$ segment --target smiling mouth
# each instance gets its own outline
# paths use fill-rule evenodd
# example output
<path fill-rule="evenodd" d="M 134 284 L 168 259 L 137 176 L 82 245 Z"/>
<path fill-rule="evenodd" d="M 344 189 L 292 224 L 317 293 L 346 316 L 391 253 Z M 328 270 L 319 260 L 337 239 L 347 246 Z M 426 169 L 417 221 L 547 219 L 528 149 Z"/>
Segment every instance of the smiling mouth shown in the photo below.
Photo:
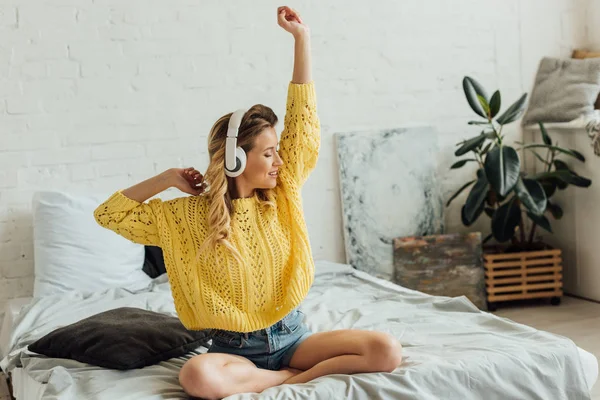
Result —
<path fill-rule="evenodd" d="M 275 177 L 275 179 L 278 175 L 278 172 L 272 172 L 268 174 L 270 177 Z"/>

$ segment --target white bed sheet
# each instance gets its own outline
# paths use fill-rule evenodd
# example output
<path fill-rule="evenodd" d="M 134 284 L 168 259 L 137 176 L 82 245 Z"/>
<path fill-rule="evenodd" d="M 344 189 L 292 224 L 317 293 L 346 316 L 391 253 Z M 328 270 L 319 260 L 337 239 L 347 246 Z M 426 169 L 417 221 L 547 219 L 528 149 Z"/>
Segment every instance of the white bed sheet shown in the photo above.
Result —
<path fill-rule="evenodd" d="M 589 399 L 585 389 L 592 386 L 598 375 L 598 363 L 594 356 L 576 347 L 570 340 L 480 312 L 465 298 L 452 299 L 427 296 L 372 277 L 341 264 L 317 263 L 317 281 L 303 306 L 308 312 L 307 322 L 314 331 L 348 328 L 375 329 L 389 332 L 400 338 L 405 347 L 405 363 L 392 374 L 364 374 L 353 376 L 336 375 L 319 379 L 305 385 L 288 385 L 269 389 L 260 395 L 244 394 L 227 398 L 232 400 L 261 398 L 278 399 L 298 397 L 316 399 L 343 393 L 346 398 L 433 398 L 443 390 L 464 399 L 487 398 L 502 398 L 517 393 L 519 398 L 546 398 Z M 15 333 L 11 338 L 11 355 L 0 362 L 3 369 L 13 372 L 16 394 L 27 391 L 26 400 L 48 399 L 89 398 L 89 391 L 97 392 L 96 399 L 147 399 L 186 398 L 177 386 L 177 371 L 186 360 L 206 349 L 147 368 L 124 373 L 93 367 L 70 360 L 45 358 L 25 351 L 25 346 L 57 326 L 109 309 L 127 305 L 175 314 L 167 283 L 152 288 L 153 292 L 134 294 L 116 289 L 91 298 L 76 296 L 66 300 L 71 307 L 67 314 L 60 298 L 29 306 L 16 318 Z M 488 346 L 488 340 L 509 346 L 498 351 L 499 346 Z M 108 388 L 100 394 L 96 385 Z M 134 394 L 141 387 L 146 392 Z M 465 331 L 470 341 L 465 340 Z"/>
<path fill-rule="evenodd" d="M 14 323 L 20 311 L 25 305 L 29 304 L 33 297 L 23 297 L 21 298 L 16 298 L 8 300 L 5 304 L 4 309 L 4 315 L 0 331 L 0 359 L 4 357 L 8 352 L 8 347 L 11 339 L 10 336 L 13 330 Z"/>
<path fill-rule="evenodd" d="M 599 372 L 599 366 L 598 359 L 594 355 L 579 347 L 577 347 L 580 357 L 587 384 L 590 391 L 597 381 Z"/>
<path fill-rule="evenodd" d="M 18 400 L 42 400 L 46 386 L 43 382 L 39 382 L 35 380 L 22 368 L 14 368 L 11 373 L 11 380 L 13 391 L 13 396 Z"/>

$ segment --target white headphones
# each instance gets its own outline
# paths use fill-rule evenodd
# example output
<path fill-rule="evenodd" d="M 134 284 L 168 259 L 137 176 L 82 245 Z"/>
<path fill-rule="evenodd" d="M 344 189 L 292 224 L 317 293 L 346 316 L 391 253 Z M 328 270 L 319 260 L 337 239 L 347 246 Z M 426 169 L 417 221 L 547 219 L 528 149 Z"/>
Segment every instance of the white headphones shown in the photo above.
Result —
<path fill-rule="evenodd" d="M 242 174 L 245 168 L 247 157 L 245 152 L 241 147 L 237 147 L 237 141 L 238 131 L 243 117 L 248 110 L 243 109 L 239 109 L 232 114 L 229 121 L 226 141 L 225 158 L 225 174 L 230 177 L 236 177 Z"/>

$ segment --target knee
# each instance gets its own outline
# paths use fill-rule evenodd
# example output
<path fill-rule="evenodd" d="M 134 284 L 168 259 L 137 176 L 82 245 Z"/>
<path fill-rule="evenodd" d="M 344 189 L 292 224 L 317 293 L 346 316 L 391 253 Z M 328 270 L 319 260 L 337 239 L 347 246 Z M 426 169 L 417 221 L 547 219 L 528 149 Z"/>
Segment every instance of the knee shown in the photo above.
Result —
<path fill-rule="evenodd" d="M 402 358 L 402 347 L 399 341 L 391 335 L 384 333 L 377 333 L 373 338 L 370 344 L 370 352 L 372 365 L 379 370 L 377 372 L 392 372 L 401 364 Z"/>
<path fill-rule="evenodd" d="M 219 387 L 219 380 L 215 373 L 215 368 L 206 355 L 199 355 L 190 359 L 184 364 L 179 373 L 179 382 L 184 390 L 189 396 L 198 397 L 206 399 L 218 399 L 222 398 Z"/>

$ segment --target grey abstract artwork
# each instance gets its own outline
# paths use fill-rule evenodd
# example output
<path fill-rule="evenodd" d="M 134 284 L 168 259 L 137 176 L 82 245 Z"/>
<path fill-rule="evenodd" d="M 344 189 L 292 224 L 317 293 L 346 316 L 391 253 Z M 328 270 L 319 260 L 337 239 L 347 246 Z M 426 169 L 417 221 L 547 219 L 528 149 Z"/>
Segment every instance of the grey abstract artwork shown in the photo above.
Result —
<path fill-rule="evenodd" d="M 437 134 L 435 128 L 425 126 L 380 130 L 363 131 L 335 134 L 338 156 L 346 261 L 355 268 L 384 279 L 392 280 L 394 275 L 393 254 L 393 239 L 401 236 L 434 234 L 443 232 L 443 203 L 436 179 Z"/>

